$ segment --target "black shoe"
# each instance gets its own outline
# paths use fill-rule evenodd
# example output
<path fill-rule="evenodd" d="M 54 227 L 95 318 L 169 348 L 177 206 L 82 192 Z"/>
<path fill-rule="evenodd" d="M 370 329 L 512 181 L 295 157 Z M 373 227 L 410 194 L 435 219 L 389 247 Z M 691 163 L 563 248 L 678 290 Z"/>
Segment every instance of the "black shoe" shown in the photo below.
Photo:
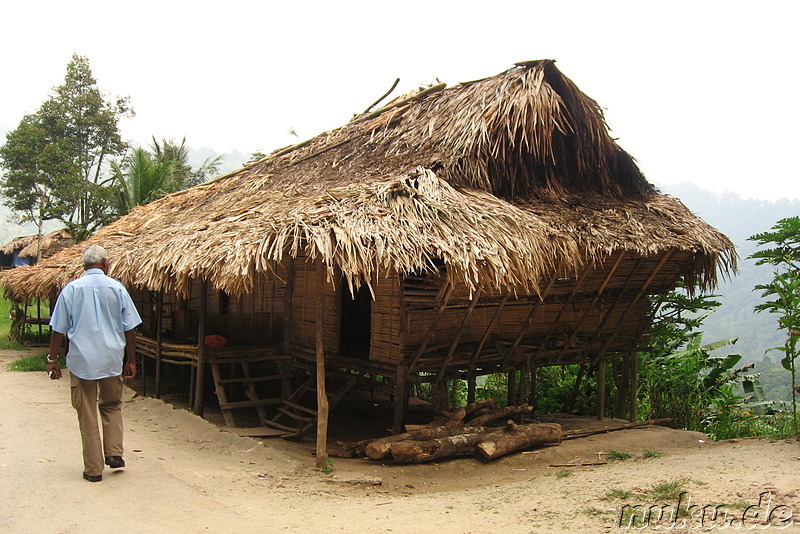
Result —
<path fill-rule="evenodd" d="M 91 482 L 98 482 L 102 481 L 102 475 L 89 475 L 85 472 L 83 472 L 83 478 L 88 481 Z"/>
<path fill-rule="evenodd" d="M 106 456 L 105 459 L 105 464 L 111 468 L 120 468 L 125 467 L 124 459 L 120 456 Z"/>

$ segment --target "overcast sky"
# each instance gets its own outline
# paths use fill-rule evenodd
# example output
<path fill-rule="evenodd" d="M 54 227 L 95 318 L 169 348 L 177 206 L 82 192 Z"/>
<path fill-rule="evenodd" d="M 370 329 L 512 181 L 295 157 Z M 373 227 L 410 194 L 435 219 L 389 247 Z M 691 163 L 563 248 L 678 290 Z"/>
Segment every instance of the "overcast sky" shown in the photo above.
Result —
<path fill-rule="evenodd" d="M 197 149 L 206 146 L 218 151 L 267 152 L 338 126 L 366 108 L 400 76 L 396 96 L 438 79 L 450 85 L 496 74 L 523 60 L 553 58 L 561 70 L 606 109 L 607 121 L 622 147 L 636 157 L 646 176 L 656 185 L 687 181 L 717 192 L 731 191 L 753 199 L 800 198 L 797 160 L 800 118 L 798 62 L 800 7 L 799 2 L 681 2 L 547 1 L 423 2 L 288 2 L 139 0 L 134 2 L 30 0 L 4 3 L 0 11 L 0 130 L 14 129 L 24 114 L 35 112 L 52 87 L 62 83 L 66 65 L 74 52 L 88 57 L 101 91 L 113 95 L 129 95 L 137 116 L 120 124 L 125 138 L 145 146 L 151 137 L 181 139 Z"/>

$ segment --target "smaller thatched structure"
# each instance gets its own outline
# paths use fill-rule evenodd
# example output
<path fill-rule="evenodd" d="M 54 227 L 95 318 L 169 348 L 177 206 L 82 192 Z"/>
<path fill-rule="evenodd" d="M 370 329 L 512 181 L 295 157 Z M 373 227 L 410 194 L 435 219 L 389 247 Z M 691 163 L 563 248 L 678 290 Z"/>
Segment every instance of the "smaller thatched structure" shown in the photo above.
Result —
<path fill-rule="evenodd" d="M 70 232 L 65 229 L 61 229 L 41 235 L 41 243 L 38 234 L 20 237 L 16 238 L 0 247 L 0 266 L 5 268 L 25 264 L 32 264 L 36 262 L 39 250 L 41 250 L 41 258 L 47 258 L 62 250 L 71 246 L 74 244 L 74 240 Z M 19 258 L 26 261 L 22 263 L 14 263 L 14 258 Z"/>

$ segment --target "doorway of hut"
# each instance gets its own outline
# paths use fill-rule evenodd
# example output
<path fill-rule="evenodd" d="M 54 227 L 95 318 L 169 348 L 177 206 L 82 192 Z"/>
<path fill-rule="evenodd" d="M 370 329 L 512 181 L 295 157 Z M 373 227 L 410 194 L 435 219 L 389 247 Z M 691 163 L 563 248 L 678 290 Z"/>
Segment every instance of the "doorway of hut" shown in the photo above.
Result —
<path fill-rule="evenodd" d="M 367 360 L 369 356 L 371 337 L 371 319 L 372 297 L 370 290 L 365 284 L 352 292 L 344 278 L 340 284 L 341 303 L 340 332 L 340 355 Z"/>

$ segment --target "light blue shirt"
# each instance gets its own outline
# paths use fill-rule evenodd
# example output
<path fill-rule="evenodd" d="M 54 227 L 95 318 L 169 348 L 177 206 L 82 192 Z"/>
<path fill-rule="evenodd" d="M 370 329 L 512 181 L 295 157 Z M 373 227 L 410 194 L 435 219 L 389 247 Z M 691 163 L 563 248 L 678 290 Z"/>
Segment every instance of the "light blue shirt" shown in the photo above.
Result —
<path fill-rule="evenodd" d="M 67 284 L 59 295 L 51 317 L 50 324 L 52 330 L 67 335 L 70 343 L 67 358 L 67 367 L 71 373 L 82 379 L 94 380 L 121 375 L 125 344 L 124 332 L 134 329 L 142 322 L 130 296 L 122 283 L 105 275 L 101 269 L 92 268 L 86 271 L 83 276 Z"/>

